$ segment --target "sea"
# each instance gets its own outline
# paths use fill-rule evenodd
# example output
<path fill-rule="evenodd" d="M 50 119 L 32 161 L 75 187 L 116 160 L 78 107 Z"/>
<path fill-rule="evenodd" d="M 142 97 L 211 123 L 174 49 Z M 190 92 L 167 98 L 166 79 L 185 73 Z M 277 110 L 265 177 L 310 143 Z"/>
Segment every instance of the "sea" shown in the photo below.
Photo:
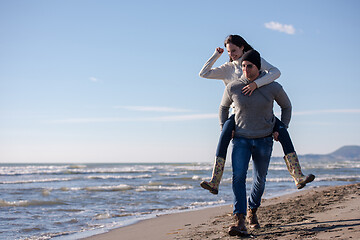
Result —
<path fill-rule="evenodd" d="M 202 180 L 209 180 L 213 166 L 213 162 L 203 163 L 148 163 L 88 164 L 0 164 L 0 239 L 80 239 L 138 222 L 142 220 L 156 217 L 164 214 L 188 211 L 223 205 L 232 204 L 233 198 L 231 183 L 232 179 L 231 160 L 226 163 L 225 171 L 218 195 L 214 195 L 201 188 L 199 184 Z M 303 174 L 316 174 L 316 179 L 304 188 L 315 188 L 320 186 L 343 185 L 360 182 L 360 159 L 328 159 L 307 159 L 301 160 Z M 268 174 L 264 198 L 270 198 L 298 191 L 294 183 L 287 170 L 283 158 L 271 158 L 271 163 Z M 252 181 L 251 175 L 252 165 L 250 164 L 247 181 L 248 192 Z"/>

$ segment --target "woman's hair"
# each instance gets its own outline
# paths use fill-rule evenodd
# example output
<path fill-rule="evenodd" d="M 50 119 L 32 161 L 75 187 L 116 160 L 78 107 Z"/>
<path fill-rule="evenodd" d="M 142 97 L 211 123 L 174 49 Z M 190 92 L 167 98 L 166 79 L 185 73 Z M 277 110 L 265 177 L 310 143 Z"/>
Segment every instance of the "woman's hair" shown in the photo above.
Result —
<path fill-rule="evenodd" d="M 253 47 L 246 42 L 241 36 L 237 35 L 230 35 L 228 36 L 227 36 L 224 42 L 224 44 L 225 48 L 227 44 L 230 43 L 231 43 L 239 47 L 240 49 L 243 45 L 244 49 L 244 53 L 248 51 L 253 49 Z M 231 56 L 230 58 L 230 62 L 232 62 Z"/>

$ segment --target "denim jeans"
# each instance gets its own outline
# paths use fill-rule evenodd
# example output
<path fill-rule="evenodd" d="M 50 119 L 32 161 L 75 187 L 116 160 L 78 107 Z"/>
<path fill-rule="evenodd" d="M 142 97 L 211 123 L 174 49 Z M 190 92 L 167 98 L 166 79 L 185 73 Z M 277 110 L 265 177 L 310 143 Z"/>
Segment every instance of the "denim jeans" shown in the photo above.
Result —
<path fill-rule="evenodd" d="M 227 152 L 228 146 L 231 140 L 232 136 L 232 132 L 235 128 L 235 118 L 234 120 L 235 115 L 233 114 L 226 120 L 223 126 L 222 130 L 218 143 L 216 151 L 216 156 L 219 157 L 226 159 Z M 284 123 L 282 122 L 276 117 L 275 125 L 273 130 L 275 133 L 275 131 L 279 133 L 279 135 L 278 139 L 282 147 L 285 156 L 286 155 L 295 151 L 292 141 L 286 127 Z"/>
<path fill-rule="evenodd" d="M 275 125 L 273 130 L 275 133 L 275 131 L 279 133 L 278 139 L 282 147 L 284 154 L 286 155 L 295 151 L 292 141 L 286 127 L 284 123 L 282 122 L 276 117 Z"/>
<path fill-rule="evenodd" d="M 272 136 L 261 138 L 251 139 L 240 137 L 235 137 L 233 140 L 232 163 L 233 173 L 233 181 L 232 185 L 235 198 L 234 199 L 234 214 L 239 213 L 246 215 L 247 206 L 246 197 L 246 178 L 250 159 L 252 156 L 253 162 L 253 180 L 250 195 L 248 200 L 249 208 L 257 208 L 260 206 L 261 200 L 265 187 L 266 177 L 268 170 L 273 144 L 273 140 Z"/>
<path fill-rule="evenodd" d="M 218 143 L 216 152 L 216 156 L 219 157 L 226 159 L 227 152 L 228 146 L 232 138 L 232 132 L 235 128 L 235 114 L 232 114 L 225 122 L 223 125 L 220 137 Z"/>

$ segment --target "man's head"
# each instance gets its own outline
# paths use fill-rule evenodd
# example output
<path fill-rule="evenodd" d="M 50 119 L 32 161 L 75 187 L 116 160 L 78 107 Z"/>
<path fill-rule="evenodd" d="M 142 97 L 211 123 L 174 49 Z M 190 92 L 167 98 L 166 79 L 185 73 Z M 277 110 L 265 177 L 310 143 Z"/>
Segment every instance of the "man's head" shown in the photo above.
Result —
<path fill-rule="evenodd" d="M 261 67 L 261 61 L 260 54 L 255 50 L 249 50 L 242 56 L 241 65 L 242 66 L 242 70 L 246 78 L 250 81 L 254 81 L 259 75 L 259 71 Z"/>

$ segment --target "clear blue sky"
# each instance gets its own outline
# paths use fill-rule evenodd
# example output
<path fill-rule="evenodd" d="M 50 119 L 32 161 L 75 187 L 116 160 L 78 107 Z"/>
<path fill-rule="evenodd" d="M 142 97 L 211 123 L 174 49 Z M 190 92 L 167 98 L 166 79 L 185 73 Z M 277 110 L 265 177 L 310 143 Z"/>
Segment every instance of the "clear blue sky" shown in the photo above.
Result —
<path fill-rule="evenodd" d="M 220 131 L 217 114 L 224 87 L 221 81 L 199 78 L 198 73 L 206 61 L 229 34 L 240 34 L 269 62 L 279 68 L 282 74 L 278 80 L 287 92 L 293 104 L 293 116 L 289 129 L 298 154 L 319 153 L 329 153 L 344 145 L 360 145 L 360 79 L 359 75 L 360 31 L 360 1 L 354 0 L 334 1 L 328 0 L 280 1 L 131 1 L 69 0 L 37 1 L 0 0 L 0 162 L 163 162 L 212 162 Z M 282 156 L 280 144 L 275 142 L 273 155 Z M 215 66 L 226 63 L 228 57 L 224 53 Z"/>

